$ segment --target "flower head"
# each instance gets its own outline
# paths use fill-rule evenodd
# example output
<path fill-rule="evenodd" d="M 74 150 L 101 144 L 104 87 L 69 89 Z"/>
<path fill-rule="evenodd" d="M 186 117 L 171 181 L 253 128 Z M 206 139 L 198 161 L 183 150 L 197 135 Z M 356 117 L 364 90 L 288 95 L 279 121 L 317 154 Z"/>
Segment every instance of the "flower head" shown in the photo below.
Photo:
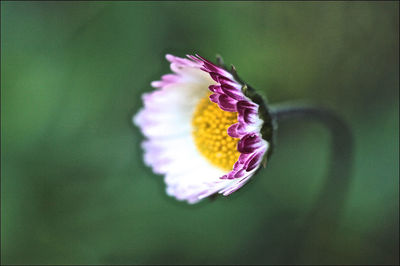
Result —
<path fill-rule="evenodd" d="M 166 59 L 170 62 L 173 73 L 162 76 L 161 80 L 150 83 L 157 90 L 143 95 L 144 106 L 134 118 L 134 123 L 140 128 L 147 139 L 142 143 L 145 163 L 152 168 L 155 173 L 164 175 L 168 194 L 180 200 L 185 200 L 190 203 L 194 203 L 217 192 L 226 196 L 241 188 L 255 173 L 266 158 L 266 153 L 270 150 L 271 130 L 271 122 L 263 102 L 258 95 L 238 78 L 235 72 L 231 72 L 197 55 L 186 58 L 181 58 L 171 55 L 166 55 Z"/>

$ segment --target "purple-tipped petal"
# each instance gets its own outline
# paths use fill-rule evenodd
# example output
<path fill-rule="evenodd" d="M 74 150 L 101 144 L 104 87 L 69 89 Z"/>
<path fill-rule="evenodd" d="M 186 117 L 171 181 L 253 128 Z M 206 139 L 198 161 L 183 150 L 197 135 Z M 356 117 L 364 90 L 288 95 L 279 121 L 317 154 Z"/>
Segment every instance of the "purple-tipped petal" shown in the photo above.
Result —
<path fill-rule="evenodd" d="M 265 152 L 257 152 L 259 153 L 254 153 L 248 160 L 245 164 L 244 167 L 248 173 L 257 167 L 258 167 L 262 160 L 264 153 Z"/>
<path fill-rule="evenodd" d="M 219 76 L 221 76 L 217 73 L 213 72 L 209 72 L 210 77 L 215 81 L 219 83 L 219 82 L 218 79 L 219 81 Z"/>
<path fill-rule="evenodd" d="M 237 101 L 243 100 L 244 97 L 242 92 L 236 88 L 232 86 L 228 85 L 223 85 L 219 87 L 221 88 L 221 90 L 226 94 L 234 99 L 239 100 Z"/>
<path fill-rule="evenodd" d="M 213 94 L 209 96 L 209 99 L 213 102 L 218 104 L 219 102 L 219 98 L 220 94 Z"/>
<path fill-rule="evenodd" d="M 220 94 L 224 93 L 222 89 L 221 90 L 221 86 L 217 85 L 210 85 L 209 88 L 210 91 L 216 93 Z"/>
<path fill-rule="evenodd" d="M 239 123 L 234 123 L 236 124 L 231 125 L 227 130 L 228 135 L 234 138 L 240 138 L 241 135 L 240 135 L 238 131 Z"/>
<path fill-rule="evenodd" d="M 236 105 L 237 101 L 234 99 L 226 95 L 222 94 L 220 96 L 219 94 L 218 100 L 219 106 L 222 110 L 232 112 L 236 112 Z"/>
<path fill-rule="evenodd" d="M 254 133 L 250 133 L 252 134 L 248 134 L 241 139 L 238 143 L 238 151 L 242 153 L 251 153 L 261 146 L 261 138 Z"/>
<path fill-rule="evenodd" d="M 239 157 L 238 162 L 242 165 L 244 165 L 249 159 L 251 157 L 253 153 L 242 153 Z"/>
<path fill-rule="evenodd" d="M 243 169 L 239 170 L 239 171 L 235 173 L 234 178 L 239 178 L 243 177 L 246 173 L 246 170 L 244 169 Z"/>
<path fill-rule="evenodd" d="M 239 116 L 239 121 L 243 123 L 250 124 L 255 123 L 255 122 L 258 118 L 258 106 L 253 103 L 246 101 L 238 101 L 237 104 L 237 108 Z"/>

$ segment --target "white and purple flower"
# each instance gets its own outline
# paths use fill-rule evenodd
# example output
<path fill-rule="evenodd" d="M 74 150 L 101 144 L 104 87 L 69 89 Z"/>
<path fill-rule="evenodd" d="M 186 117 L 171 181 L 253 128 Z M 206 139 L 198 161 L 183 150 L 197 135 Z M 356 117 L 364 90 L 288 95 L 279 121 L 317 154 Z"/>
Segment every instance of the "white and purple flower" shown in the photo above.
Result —
<path fill-rule="evenodd" d="M 167 193 L 179 200 L 185 200 L 190 203 L 194 203 L 217 192 L 226 196 L 241 188 L 255 173 L 265 159 L 267 152 L 270 148 L 270 137 L 266 138 L 263 130 L 266 120 L 261 111 L 262 104 L 258 101 L 254 101 L 246 92 L 247 88 L 234 74 L 197 55 L 181 58 L 167 54 L 166 58 L 171 64 L 171 70 L 175 73 L 163 75 L 160 81 L 154 81 L 151 85 L 157 90 L 143 95 L 144 106 L 134 118 L 134 122 L 141 130 L 147 139 L 142 143 L 145 163 L 152 168 L 155 173 L 164 175 L 167 186 Z"/>

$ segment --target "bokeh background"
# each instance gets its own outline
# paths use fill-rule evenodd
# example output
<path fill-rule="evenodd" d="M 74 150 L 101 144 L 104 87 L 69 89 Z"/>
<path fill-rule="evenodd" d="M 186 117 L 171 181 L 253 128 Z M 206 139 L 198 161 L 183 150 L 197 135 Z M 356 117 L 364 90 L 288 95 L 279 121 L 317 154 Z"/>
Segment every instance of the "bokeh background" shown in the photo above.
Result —
<path fill-rule="evenodd" d="M 399 31 L 399 2 L 72 2 L 2 2 L 1 10 L 1 264 L 283 264 L 318 263 L 343 264 L 393 264 L 399 262 Z M 211 59 L 219 52 L 227 64 L 234 63 L 241 77 L 267 97 L 270 103 L 304 98 L 333 109 L 350 125 L 354 138 L 354 163 L 347 193 L 341 192 L 333 184 L 324 216 L 309 216 L 316 205 L 325 208 L 319 193 L 326 177 L 331 148 L 329 130 L 310 120 L 288 120 L 280 124 L 276 150 L 267 167 L 249 184 L 229 198 L 224 197 L 191 206 L 168 197 L 161 177 L 144 166 L 140 146 L 143 136 L 131 122 L 132 115 L 142 106 L 140 95 L 151 90 L 149 83 L 170 71 L 164 53 L 180 55 L 197 53 Z M 330 211 L 336 199 L 339 211 Z"/>

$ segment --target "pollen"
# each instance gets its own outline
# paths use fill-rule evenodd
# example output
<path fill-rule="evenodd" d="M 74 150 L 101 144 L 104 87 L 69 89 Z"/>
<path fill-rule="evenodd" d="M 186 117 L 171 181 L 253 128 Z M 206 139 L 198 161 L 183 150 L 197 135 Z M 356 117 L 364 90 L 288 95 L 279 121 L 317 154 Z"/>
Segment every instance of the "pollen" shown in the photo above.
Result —
<path fill-rule="evenodd" d="M 230 171 L 235 163 L 238 159 L 240 154 L 237 150 L 237 144 L 239 140 L 238 138 L 233 138 L 228 135 L 227 130 L 233 124 L 237 123 L 237 112 L 230 112 L 220 109 L 216 103 L 211 102 L 207 93 L 207 96 L 201 99 L 197 105 L 193 114 L 192 121 L 193 135 L 195 144 L 200 153 L 212 164 L 220 168 L 225 171 Z"/>

